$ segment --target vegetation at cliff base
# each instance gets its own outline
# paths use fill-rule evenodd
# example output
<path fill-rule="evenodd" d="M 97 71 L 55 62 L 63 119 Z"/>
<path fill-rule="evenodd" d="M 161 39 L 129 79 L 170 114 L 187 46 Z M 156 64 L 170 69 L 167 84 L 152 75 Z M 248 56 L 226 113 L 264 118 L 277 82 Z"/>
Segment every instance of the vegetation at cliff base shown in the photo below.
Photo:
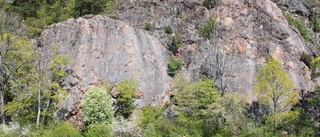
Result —
<path fill-rule="evenodd" d="M 269 108 L 270 112 L 271 112 L 270 117 L 271 122 L 273 126 L 273 131 L 275 135 L 277 130 L 278 125 L 285 121 L 283 120 L 295 119 L 299 112 L 294 111 L 290 111 L 293 106 L 298 102 L 298 96 L 299 98 L 298 92 L 294 90 L 294 84 L 292 80 L 291 80 L 286 72 L 282 67 L 282 63 L 278 61 L 272 56 L 268 56 L 268 65 L 260 67 L 260 72 L 257 74 L 256 81 L 254 86 L 256 91 L 259 102 Z"/>
<path fill-rule="evenodd" d="M 82 103 L 84 119 L 85 121 L 88 125 L 93 124 L 108 124 L 112 123 L 113 117 L 113 110 L 111 98 L 108 92 L 110 86 L 108 85 L 109 86 L 104 86 L 96 87 L 89 89 L 89 91 L 85 94 L 84 99 Z"/>

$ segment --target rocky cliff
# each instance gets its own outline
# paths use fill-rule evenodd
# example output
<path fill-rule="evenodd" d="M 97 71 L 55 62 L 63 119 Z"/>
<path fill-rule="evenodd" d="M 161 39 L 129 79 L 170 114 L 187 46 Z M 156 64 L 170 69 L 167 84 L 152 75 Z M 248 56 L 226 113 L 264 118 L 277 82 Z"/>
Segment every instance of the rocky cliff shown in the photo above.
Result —
<path fill-rule="evenodd" d="M 302 92 L 312 91 L 316 85 L 311 81 L 310 70 L 300 59 L 302 53 L 304 53 L 315 56 L 320 54 L 316 44 L 313 45 L 302 37 L 297 29 L 289 25 L 283 14 L 283 10 L 288 11 L 295 15 L 304 17 L 308 16 L 310 8 L 306 1 L 284 0 L 224 0 L 215 6 L 209 9 L 203 6 L 202 2 L 197 0 L 155 0 L 151 1 L 137 0 L 120 8 L 118 15 L 120 19 L 135 27 L 142 28 L 147 21 L 152 21 L 155 28 L 155 36 L 166 44 L 169 36 L 164 33 L 166 25 L 171 25 L 175 31 L 181 34 L 183 38 L 183 43 L 182 54 L 185 65 L 182 71 L 189 79 L 197 80 L 205 75 L 213 79 L 222 91 L 246 93 L 253 97 L 253 90 L 252 86 L 255 78 L 255 73 L 259 70 L 260 66 L 266 63 L 266 59 L 268 55 L 273 54 L 283 62 L 284 67 L 294 81 L 296 90 Z M 198 27 L 211 17 L 214 17 L 218 23 L 218 27 L 216 37 L 212 40 L 206 40 L 198 35 Z"/>
<path fill-rule="evenodd" d="M 266 63 L 268 55 L 272 54 L 282 61 L 284 67 L 294 81 L 297 92 L 305 92 L 312 91 L 317 86 L 311 79 L 311 72 L 307 65 L 300 60 L 302 52 L 313 56 L 319 55 L 318 45 L 303 39 L 298 30 L 289 25 L 281 10 L 287 10 L 299 16 L 307 16 L 309 9 L 302 1 L 286 2 L 289 6 L 284 5 L 284 1 L 260 0 L 223 0 L 217 5 L 209 9 L 203 6 L 202 2 L 198 0 L 131 0 L 117 8 L 117 20 L 99 15 L 93 17 L 87 16 L 76 19 L 71 19 L 67 21 L 52 25 L 41 34 L 40 41 L 40 46 L 44 47 L 47 57 L 52 56 L 50 46 L 57 45 L 62 54 L 67 54 L 75 61 L 73 65 L 67 66 L 69 71 L 65 86 L 70 93 L 65 106 L 61 107 L 58 114 L 65 118 L 77 119 L 79 115 L 80 103 L 83 95 L 90 85 L 96 85 L 105 79 L 114 84 L 126 79 L 132 78 L 139 81 L 139 89 L 143 96 L 135 101 L 138 106 L 143 106 L 151 103 L 160 104 L 168 100 L 171 79 L 166 74 L 167 65 L 170 53 L 166 48 L 171 34 L 165 34 L 165 28 L 170 25 L 175 33 L 179 33 L 182 37 L 182 48 L 178 51 L 185 63 L 181 72 L 189 79 L 195 81 L 207 76 L 214 80 L 222 92 L 240 92 L 254 99 L 253 88 L 255 76 L 261 65 Z M 218 24 L 216 33 L 214 38 L 210 40 L 200 37 L 198 33 L 198 27 L 206 22 L 212 16 Z M 152 22 L 153 32 L 148 32 L 143 30 L 147 22 Z"/>
<path fill-rule="evenodd" d="M 133 28 L 120 21 L 111 19 L 102 15 L 98 15 L 90 18 L 86 18 L 70 19 L 67 21 L 52 25 L 42 33 L 40 40 L 40 44 L 45 51 L 46 58 L 52 58 L 52 46 L 59 46 L 59 53 L 63 55 L 67 55 L 73 60 L 74 65 L 66 66 L 69 74 L 66 79 L 62 84 L 68 90 L 69 94 L 64 106 L 61 107 L 57 113 L 58 116 L 76 121 L 79 115 L 80 103 L 83 96 L 89 87 L 93 85 L 97 85 L 106 80 L 112 84 L 116 84 L 127 79 L 133 79 L 139 82 L 139 90 L 142 94 L 135 102 L 137 107 L 141 107 L 147 104 L 159 104 L 166 100 L 165 95 L 170 88 L 169 84 L 170 79 L 167 75 L 166 69 L 168 57 L 165 47 L 154 36 L 150 35 L 145 31 Z"/>

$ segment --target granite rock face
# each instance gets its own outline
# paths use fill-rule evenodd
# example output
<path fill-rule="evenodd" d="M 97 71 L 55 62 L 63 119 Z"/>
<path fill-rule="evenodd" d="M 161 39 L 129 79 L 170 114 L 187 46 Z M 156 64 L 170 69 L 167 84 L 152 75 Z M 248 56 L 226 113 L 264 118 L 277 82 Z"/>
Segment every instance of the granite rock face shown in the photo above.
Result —
<path fill-rule="evenodd" d="M 47 59 L 52 56 L 51 47 L 57 45 L 62 54 L 68 54 L 76 63 L 67 67 L 69 74 L 64 84 L 70 94 L 64 106 L 59 109 L 56 115 L 76 121 L 81 118 L 79 114 L 81 107 L 81 100 L 86 91 L 90 86 L 99 84 L 105 79 L 114 84 L 130 78 L 139 80 L 139 89 L 142 94 L 141 98 L 135 100 L 136 105 L 140 107 L 150 103 L 159 105 L 169 100 L 170 83 L 171 79 L 167 75 L 166 71 L 170 53 L 166 48 L 172 35 L 164 33 L 167 26 L 171 26 L 175 34 L 179 33 L 182 37 L 182 46 L 179 50 L 179 56 L 183 59 L 185 64 L 181 72 L 190 80 L 197 81 L 206 76 L 213 79 L 222 92 L 238 92 L 247 95 L 251 100 L 255 100 L 253 85 L 255 80 L 255 76 L 261 66 L 267 64 L 267 57 L 271 54 L 283 63 L 284 68 L 295 83 L 295 89 L 301 93 L 312 92 L 318 84 L 311 80 L 311 70 L 301 59 L 302 53 L 314 56 L 320 56 L 317 45 L 303 39 L 296 28 L 289 25 L 281 10 L 286 10 L 302 18 L 310 14 L 309 5 L 303 0 L 221 0 L 220 4 L 210 9 L 206 8 L 200 0 L 131 0 L 117 8 L 117 21 L 100 15 L 94 16 L 85 16 L 77 19 L 73 19 L 52 25 L 43 32 L 39 40 L 46 53 Z M 198 33 L 199 26 L 205 23 L 210 18 L 214 18 L 218 24 L 216 33 L 214 38 L 210 40 L 200 37 Z M 147 22 L 151 22 L 153 28 L 152 35 L 143 30 Z M 116 98 L 118 93 L 114 90 L 113 94 Z"/>
<path fill-rule="evenodd" d="M 162 43 L 167 44 L 169 35 L 164 33 L 165 27 L 171 25 L 175 32 L 181 34 L 183 38 L 183 46 L 181 50 L 182 57 L 185 63 L 182 73 L 190 80 L 198 80 L 205 76 L 212 78 L 222 92 L 240 92 L 246 94 L 254 101 L 255 97 L 253 94 L 253 86 L 255 78 L 255 74 L 259 71 L 260 66 L 266 64 L 268 55 L 273 54 L 279 60 L 283 62 L 284 67 L 295 83 L 295 89 L 299 92 L 305 92 L 312 91 L 316 85 L 310 78 L 311 70 L 300 60 L 302 52 L 314 56 L 319 55 L 319 51 L 316 46 L 302 38 L 297 29 L 289 25 L 281 10 L 286 10 L 298 16 L 308 16 L 310 12 L 309 6 L 306 1 L 290 0 L 222 0 L 218 6 L 208 9 L 202 5 L 201 1 L 193 0 L 155 0 L 151 1 L 143 0 L 133 0 L 118 10 L 118 18 L 137 28 L 143 28 L 146 21 L 152 21 L 155 29 L 154 34 Z M 198 33 L 198 27 L 211 17 L 215 18 L 218 24 L 216 36 L 214 39 L 208 40 L 200 37 Z"/>
<path fill-rule="evenodd" d="M 319 51 L 309 42 L 304 40 L 293 26 L 289 26 L 281 10 L 276 3 L 269 0 L 229 0 L 227 1 L 222 1 L 222 5 L 214 9 L 216 17 L 220 24 L 216 40 L 207 43 L 207 46 L 199 49 L 199 53 L 193 53 L 191 57 L 196 58 L 207 58 L 201 63 L 191 63 L 191 66 L 187 66 L 184 72 L 192 77 L 199 77 L 199 74 L 206 74 L 213 78 L 222 90 L 228 92 L 239 92 L 247 94 L 253 99 L 255 99 L 253 92 L 253 86 L 255 79 L 255 75 L 259 70 L 260 66 L 266 64 L 266 58 L 272 53 L 278 60 L 282 61 L 285 68 L 295 84 L 295 89 L 299 92 L 313 91 L 315 84 L 310 78 L 311 70 L 299 59 L 302 53 L 313 55 L 319 55 Z M 189 51 L 184 54 L 186 58 L 190 57 Z M 192 69 L 199 65 L 201 69 Z M 191 58 L 188 62 L 193 62 Z"/>
<path fill-rule="evenodd" d="M 154 36 L 150 35 L 144 30 L 135 29 L 120 21 L 111 19 L 102 15 L 98 15 L 91 18 L 87 18 L 70 19 L 66 21 L 52 25 L 42 33 L 38 41 L 46 53 L 46 58 L 52 58 L 52 46 L 58 46 L 60 54 L 66 54 L 73 60 L 74 64 L 66 66 L 69 74 L 66 79 L 63 85 L 69 91 L 69 95 L 66 100 L 65 105 L 60 108 L 56 114 L 63 118 L 68 118 L 72 120 L 78 119 L 81 106 L 81 101 L 85 93 L 90 86 L 97 85 L 106 80 L 115 85 L 120 82 L 129 79 L 137 80 L 139 85 L 140 98 L 136 99 L 136 107 L 141 107 L 150 104 L 160 104 L 166 101 L 166 94 L 170 87 L 169 85 L 170 79 L 167 75 L 167 67 L 168 55 L 164 46 Z"/>

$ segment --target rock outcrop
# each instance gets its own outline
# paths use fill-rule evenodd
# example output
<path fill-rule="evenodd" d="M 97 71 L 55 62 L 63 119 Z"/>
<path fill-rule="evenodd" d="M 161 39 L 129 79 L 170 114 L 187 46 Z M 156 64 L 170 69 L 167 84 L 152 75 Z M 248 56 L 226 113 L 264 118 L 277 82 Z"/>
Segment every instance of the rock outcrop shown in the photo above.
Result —
<path fill-rule="evenodd" d="M 267 58 L 271 53 L 284 63 L 283 65 L 295 83 L 295 89 L 300 92 L 305 92 L 312 91 L 316 85 L 310 78 L 311 71 L 300 59 L 301 54 L 304 53 L 314 56 L 319 55 L 319 50 L 311 43 L 301 37 L 297 29 L 289 25 L 283 14 L 282 9 L 290 12 L 296 15 L 305 16 L 309 16 L 309 6 L 306 1 L 286 0 L 221 0 L 220 4 L 212 9 L 208 9 L 202 5 L 201 1 L 195 0 L 155 0 L 151 1 L 143 0 L 134 0 L 118 10 L 118 18 L 138 28 L 143 28 L 146 21 L 152 21 L 155 28 L 154 33 L 156 37 L 166 44 L 169 36 L 165 33 L 165 27 L 169 25 L 173 28 L 176 33 L 180 33 L 183 38 L 182 57 L 185 63 L 182 73 L 188 78 L 192 80 L 198 80 L 205 76 L 212 78 L 222 92 L 240 92 L 246 94 L 254 100 L 253 85 L 255 79 L 255 75 L 259 70 L 260 66 L 266 64 Z M 198 35 L 197 28 L 211 17 L 214 17 L 218 23 L 218 27 L 216 37 L 211 40 L 206 40 Z"/>
<path fill-rule="evenodd" d="M 136 107 L 141 107 L 148 104 L 156 104 L 158 105 L 164 101 L 169 101 L 166 94 L 170 87 L 169 85 L 170 79 L 167 75 L 167 67 L 168 55 L 164 46 L 154 36 L 150 35 L 144 30 L 135 29 L 120 21 L 109 18 L 101 15 L 98 15 L 91 18 L 86 18 L 70 19 L 66 21 L 49 26 L 41 35 L 39 42 L 45 52 L 45 58 L 50 59 L 52 56 L 52 46 L 59 46 L 59 53 L 63 55 L 67 55 L 73 60 L 74 65 L 66 66 L 69 74 L 64 83 L 64 88 L 68 89 L 69 95 L 64 105 L 60 108 L 56 114 L 61 117 L 70 119 L 74 121 L 79 120 L 80 102 L 88 88 L 93 85 L 97 85 L 106 80 L 112 84 L 116 84 L 127 79 L 133 79 L 139 82 L 139 91 L 143 95 L 135 101 Z"/>
<path fill-rule="evenodd" d="M 172 34 L 165 34 L 166 26 L 172 27 L 175 34 L 179 33 L 182 37 L 183 46 L 179 51 L 185 63 L 181 71 L 188 79 L 196 81 L 205 76 L 213 79 L 222 92 L 238 92 L 246 94 L 254 101 L 253 86 L 255 79 L 255 75 L 259 70 L 260 66 L 266 64 L 268 55 L 273 54 L 277 59 L 282 61 L 284 67 L 294 82 L 296 91 L 301 92 L 312 92 L 317 85 L 311 79 L 311 72 L 307 65 L 300 61 L 302 53 L 314 56 L 320 55 L 317 47 L 302 37 L 297 29 L 289 25 L 281 10 L 287 10 L 297 15 L 304 16 L 309 16 L 309 8 L 305 1 L 289 0 L 221 0 L 220 4 L 208 10 L 199 0 L 131 0 L 117 8 L 117 21 L 100 15 L 94 16 L 86 16 L 86 18 L 70 19 L 64 22 L 52 25 L 42 33 L 39 44 L 45 48 L 47 59 L 52 56 L 50 46 L 59 45 L 61 54 L 67 54 L 75 61 L 74 65 L 66 66 L 70 73 L 66 80 L 68 84 L 66 84 L 70 94 L 66 101 L 66 105 L 61 107 L 58 114 L 66 118 L 78 116 L 80 111 L 80 103 L 83 95 L 90 85 L 98 85 L 104 78 L 114 84 L 128 78 L 139 80 L 139 89 L 143 95 L 141 99 L 136 100 L 137 106 L 143 106 L 150 103 L 159 104 L 168 99 L 170 87 L 170 79 L 166 73 L 169 53 L 165 48 Z M 216 33 L 214 38 L 210 40 L 200 37 L 198 33 L 198 27 L 206 22 L 210 18 L 214 18 L 218 24 Z M 149 20 L 153 26 L 152 36 L 143 30 Z M 113 96 L 118 96 L 116 90 Z"/>

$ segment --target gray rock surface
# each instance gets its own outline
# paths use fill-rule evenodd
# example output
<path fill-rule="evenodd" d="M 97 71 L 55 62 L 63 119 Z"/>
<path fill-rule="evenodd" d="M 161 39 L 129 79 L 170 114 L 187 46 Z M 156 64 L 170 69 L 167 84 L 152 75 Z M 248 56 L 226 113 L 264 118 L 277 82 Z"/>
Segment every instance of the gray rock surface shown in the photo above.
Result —
<path fill-rule="evenodd" d="M 253 95 L 253 84 L 255 79 L 255 75 L 259 70 L 260 66 L 266 64 L 266 59 L 270 54 L 274 54 L 281 62 L 295 83 L 295 89 L 300 92 L 305 91 L 312 91 L 317 86 L 310 78 L 311 71 L 300 59 L 300 55 L 304 52 L 310 55 L 319 55 L 319 52 L 315 46 L 301 37 L 298 31 L 294 27 L 289 25 L 284 16 L 281 9 L 286 9 L 297 15 L 305 16 L 309 15 L 308 5 L 305 1 L 287 0 L 222 0 L 220 5 L 210 10 L 206 9 L 200 1 L 192 0 L 153 0 L 152 2 L 145 0 L 135 0 L 119 9 L 118 14 L 119 19 L 138 28 L 143 28 L 146 21 L 150 20 L 154 23 L 155 29 L 153 34 L 165 44 L 168 42 L 168 35 L 164 33 L 165 26 L 169 25 L 173 27 L 174 31 L 180 33 L 183 39 L 182 57 L 185 63 L 182 73 L 189 79 L 194 80 L 198 80 L 205 76 L 212 78 L 223 92 L 240 92 L 248 95 L 251 99 L 255 100 L 255 95 Z M 199 36 L 197 28 L 207 20 L 210 16 L 214 17 L 218 23 L 218 29 L 216 37 L 212 40 L 205 40 Z"/>
<path fill-rule="evenodd" d="M 311 8 L 311 7 L 306 0 L 272 0 L 276 3 L 277 3 L 280 8 L 284 9 L 288 9 L 289 11 L 289 12 L 297 14 L 303 16 L 308 16 L 310 13 L 309 9 Z"/>
<path fill-rule="evenodd" d="M 266 59 L 269 54 L 273 54 L 279 60 L 283 62 L 283 65 L 295 83 L 295 89 L 298 91 L 312 91 L 316 85 L 312 81 L 310 75 L 310 70 L 304 63 L 300 61 L 300 55 L 304 52 L 311 55 L 315 54 L 319 55 L 319 51 L 311 44 L 303 39 L 287 22 L 281 11 L 276 4 L 269 0 L 230 0 L 223 1 L 221 6 L 217 7 L 215 14 L 220 23 L 217 39 L 210 42 L 205 48 L 202 46 L 198 49 L 199 53 L 193 53 L 194 58 L 207 58 L 202 63 L 198 62 L 192 62 L 193 59 L 190 59 L 191 65 L 186 67 L 184 73 L 193 77 L 200 77 L 204 73 L 215 79 L 217 84 L 223 91 L 232 92 L 239 92 L 248 94 L 248 97 L 255 99 L 253 86 L 255 78 L 255 74 L 259 71 L 260 66 L 266 64 Z M 188 58 L 191 57 L 185 53 L 183 57 Z"/>
<path fill-rule="evenodd" d="M 288 10 L 297 15 L 305 16 L 309 14 L 309 8 L 305 1 L 287 0 L 221 0 L 221 5 L 209 10 L 203 6 L 201 1 L 197 0 L 131 0 L 117 9 L 117 18 L 122 21 L 110 19 L 100 15 L 89 18 L 68 19 L 68 21 L 52 25 L 41 34 L 40 43 L 46 50 L 48 58 L 53 55 L 50 46 L 59 45 L 61 54 L 67 54 L 75 61 L 74 65 L 66 66 L 70 73 L 65 84 L 70 94 L 68 98 L 57 114 L 75 121 L 80 118 L 82 96 L 91 85 L 96 85 L 105 79 L 115 84 L 125 79 L 132 78 L 139 80 L 139 90 L 144 94 L 141 98 L 136 100 L 135 105 L 142 106 L 152 103 L 159 104 L 169 100 L 170 79 L 166 73 L 167 62 L 169 58 L 165 47 L 169 40 L 170 34 L 165 34 L 165 28 L 170 25 L 174 31 L 182 36 L 183 45 L 179 54 L 185 62 L 184 68 L 180 71 L 189 79 L 195 81 L 200 80 L 204 75 L 213 79 L 222 92 L 240 92 L 255 100 L 253 85 L 256 74 L 261 66 L 266 64 L 268 55 L 272 54 L 279 60 L 283 62 L 283 66 L 294 81 L 297 92 L 311 92 L 318 85 L 311 80 L 311 70 L 300 59 L 301 54 L 305 53 L 314 56 L 320 55 L 316 46 L 302 38 L 296 28 L 289 25 L 284 16 L 281 9 Z M 206 22 L 211 16 L 219 23 L 215 39 L 207 40 L 199 36 L 198 27 Z M 152 21 L 154 29 L 151 35 L 143 30 L 147 21 Z"/>
<path fill-rule="evenodd" d="M 68 118 L 74 121 L 80 117 L 81 102 L 83 95 L 90 86 L 97 85 L 106 80 L 113 84 L 116 84 L 127 79 L 133 79 L 139 81 L 139 90 L 142 94 L 135 104 L 139 107 L 149 104 L 161 104 L 166 95 L 166 91 L 170 90 L 169 84 L 170 80 L 166 71 L 167 67 L 168 55 L 165 47 L 153 36 L 143 30 L 135 29 L 120 21 L 111 19 L 100 14 L 89 19 L 82 18 L 74 19 L 70 19 L 66 21 L 49 26 L 41 35 L 39 39 L 40 44 L 46 52 L 46 58 L 51 58 L 52 54 L 52 46 L 58 46 L 60 54 L 65 54 L 70 56 L 74 63 L 73 65 L 66 66 L 69 73 L 63 86 L 68 88 L 69 94 L 64 106 L 55 114 L 63 118 Z"/>

